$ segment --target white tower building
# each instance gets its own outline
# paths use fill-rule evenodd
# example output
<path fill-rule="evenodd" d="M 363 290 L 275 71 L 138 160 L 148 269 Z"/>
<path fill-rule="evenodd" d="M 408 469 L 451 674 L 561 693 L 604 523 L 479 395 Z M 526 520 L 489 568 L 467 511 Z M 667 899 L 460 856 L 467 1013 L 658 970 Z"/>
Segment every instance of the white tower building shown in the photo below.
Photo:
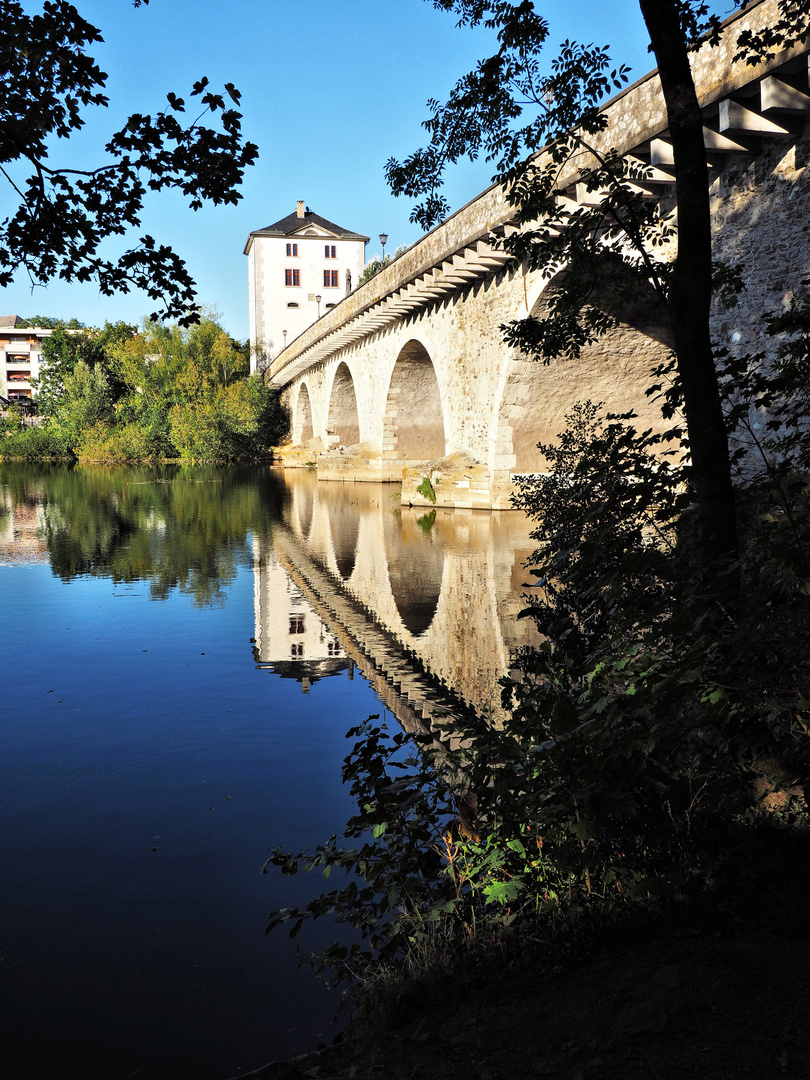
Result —
<path fill-rule="evenodd" d="M 244 251 L 249 260 L 250 337 L 252 348 L 251 370 L 255 370 L 258 360 L 273 358 L 322 315 L 356 287 L 365 264 L 365 245 L 370 238 L 347 230 L 314 213 L 299 199 L 295 211 L 270 226 L 250 233 Z"/>

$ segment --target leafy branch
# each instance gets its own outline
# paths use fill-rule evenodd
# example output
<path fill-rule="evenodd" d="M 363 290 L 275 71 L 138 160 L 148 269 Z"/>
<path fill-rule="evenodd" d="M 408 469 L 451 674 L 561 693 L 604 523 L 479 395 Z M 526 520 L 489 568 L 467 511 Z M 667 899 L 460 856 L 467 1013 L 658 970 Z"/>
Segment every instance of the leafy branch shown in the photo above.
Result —
<path fill-rule="evenodd" d="M 89 169 L 54 167 L 48 162 L 52 140 L 68 138 L 85 124 L 81 113 L 87 106 L 107 107 L 106 76 L 85 50 L 102 39 L 98 30 L 81 18 L 73 5 L 61 0 L 45 3 L 42 16 L 27 16 L 18 0 L 0 0 L 3 35 L 0 45 L 0 171 L 20 201 L 17 209 L 0 223 L 0 287 L 8 286 L 19 269 L 26 273 L 33 286 L 56 279 L 97 282 L 103 295 L 140 288 L 163 307 L 152 316 L 177 317 L 185 324 L 197 320 L 193 282 L 180 255 L 146 235 L 116 259 L 100 255 L 101 243 L 110 236 L 123 236 L 140 225 L 146 191 L 177 190 L 187 197 L 190 208 L 198 211 L 205 203 L 236 204 L 245 169 L 257 160 L 258 147 L 242 138 L 239 91 L 229 82 L 222 93 L 210 91 L 207 77 L 193 84 L 190 97 L 201 99 L 198 116 L 185 126 L 177 117 L 185 111 L 185 100 L 174 93 L 166 94 L 169 108 L 154 115 L 133 114 L 103 149 L 113 160 Z M 22 182 L 16 179 L 10 167 L 28 164 L 33 170 Z M 217 125 L 202 124 L 204 117 L 217 117 Z"/>

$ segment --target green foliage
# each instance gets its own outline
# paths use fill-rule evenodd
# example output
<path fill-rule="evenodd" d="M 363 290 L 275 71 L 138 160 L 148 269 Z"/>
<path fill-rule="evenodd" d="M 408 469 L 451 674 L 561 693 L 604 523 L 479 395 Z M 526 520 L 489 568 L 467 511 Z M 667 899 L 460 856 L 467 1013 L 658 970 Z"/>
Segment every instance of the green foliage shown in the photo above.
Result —
<path fill-rule="evenodd" d="M 67 324 L 56 327 L 53 334 L 42 341 L 42 366 L 39 379 L 34 383 L 39 411 L 44 416 L 58 416 L 65 389 L 65 380 L 71 375 L 79 359 L 92 368 L 99 368 L 105 374 L 113 401 L 117 400 L 124 388 L 111 365 L 111 349 L 136 334 L 135 328 L 123 322 L 113 324 L 107 323 L 102 330 L 86 330 L 81 333 L 65 333 L 70 328 Z"/>
<path fill-rule="evenodd" d="M 177 405 L 172 407 L 169 416 L 171 438 L 183 459 L 218 461 L 244 459 L 254 456 L 263 456 L 271 443 L 261 443 L 261 436 L 268 437 L 268 429 L 271 425 L 267 414 L 275 405 L 275 398 L 260 378 L 255 377 L 231 386 L 218 388 L 215 393 L 191 408 Z"/>
<path fill-rule="evenodd" d="M 100 366 L 91 368 L 82 360 L 78 360 L 70 374 L 65 377 L 64 390 L 59 409 L 58 426 L 64 434 L 69 445 L 75 448 L 79 448 L 84 433 L 96 425 L 110 420 L 113 415 L 113 404 L 107 378 Z"/>
<path fill-rule="evenodd" d="M 58 328 L 43 346 L 44 362 L 38 397 L 47 421 L 49 438 L 25 433 L 3 444 L 6 456 L 36 457 L 40 449 L 59 443 L 62 455 L 84 460 L 129 462 L 177 458 L 200 461 L 256 460 L 264 457 L 286 432 L 287 418 L 276 391 L 268 388 L 260 377 L 248 377 L 249 347 L 232 340 L 212 318 L 204 314 L 190 329 L 147 321 L 139 332 L 125 324 L 106 325 L 104 330 L 71 335 Z"/>
<path fill-rule="evenodd" d="M 129 391 L 117 405 L 119 420 L 148 430 L 157 454 L 161 446 L 174 448 L 174 455 L 186 460 L 217 461 L 265 457 L 270 446 L 278 442 L 286 429 L 286 419 L 276 392 L 267 387 L 260 377 L 246 377 L 249 365 L 248 350 L 228 336 L 214 320 L 205 315 L 197 325 L 186 329 L 147 322 L 141 332 L 113 352 L 116 366 Z"/>
<path fill-rule="evenodd" d="M 436 518 L 436 510 L 432 510 L 417 519 L 417 525 L 423 534 L 428 535 L 434 526 Z"/>
<path fill-rule="evenodd" d="M 176 455 L 163 427 L 131 423 L 127 424 L 99 422 L 83 432 L 77 448 L 77 456 L 81 460 L 103 463 L 128 463 L 158 461 Z"/>
<path fill-rule="evenodd" d="M 53 427 L 23 426 L 15 419 L 0 421 L 0 459 L 17 459 L 27 461 L 68 459 L 72 456 L 62 432 Z"/>
<path fill-rule="evenodd" d="M 421 495 L 432 503 L 436 503 L 436 495 L 431 481 L 429 477 L 425 476 L 417 487 L 417 493 Z"/>
<path fill-rule="evenodd" d="M 363 725 L 346 733 L 356 743 L 344 763 L 343 777 L 357 803 L 357 814 L 347 823 L 344 838 L 361 842 L 356 847 L 340 848 L 334 837 L 313 852 L 294 855 L 276 848 L 264 867 L 278 866 L 285 875 L 317 870 L 327 879 L 339 868 L 344 883 L 301 908 L 280 910 L 271 916 L 268 932 L 278 925 L 291 923 L 290 936 L 295 938 L 305 921 L 328 915 L 359 930 L 368 947 L 335 945 L 313 961 L 318 970 L 329 972 L 335 980 L 356 980 L 367 988 L 371 1005 L 379 973 L 392 965 L 414 974 L 451 963 L 475 945 L 493 944 L 511 922 L 507 906 L 519 890 L 506 863 L 517 848 L 499 851 L 492 846 L 461 838 L 455 823 L 459 813 L 459 800 L 434 764 L 432 754 L 426 746 L 416 755 L 410 737 L 400 732 L 391 734 L 375 715 Z M 495 911 L 496 930 L 480 918 L 482 908 L 491 905 Z M 516 857 L 525 865 L 525 851 Z"/>
<path fill-rule="evenodd" d="M 107 257 L 110 237 L 122 237 L 139 225 L 146 192 L 170 188 L 181 192 L 195 211 L 205 202 L 236 203 L 244 169 L 256 160 L 258 147 L 242 140 L 238 89 L 226 82 L 225 95 L 209 91 L 207 77 L 194 84 L 189 97 L 197 99 L 194 119 L 184 124 L 185 101 L 173 93 L 167 93 L 168 108 L 154 115 L 135 114 L 105 142 L 105 164 L 84 170 L 52 167 L 49 155 L 60 139 L 68 138 L 84 126 L 83 110 L 109 105 L 104 91 L 107 78 L 87 50 L 103 40 L 98 29 L 80 17 L 76 8 L 65 0 L 46 4 L 39 15 L 27 15 L 18 0 L 0 0 L 2 90 L 0 94 L 3 122 L 0 132 L 0 161 L 4 166 L 17 163 L 31 171 L 25 179 L 12 181 L 3 169 L 19 205 L 11 208 L 0 229 L 0 286 L 7 285 L 21 268 L 36 285 L 57 278 L 82 281 L 94 279 L 105 296 L 139 287 L 163 306 L 163 315 L 187 322 L 197 319 L 193 282 L 184 263 L 172 249 L 146 236 L 116 257 Z M 201 122 L 208 113 L 220 119 L 216 127 L 207 127 Z"/>
<path fill-rule="evenodd" d="M 367 263 L 358 281 L 358 287 L 366 282 L 401 256 L 407 249 L 407 245 L 402 245 L 396 249 L 393 255 L 388 255 L 384 257 L 376 256 Z"/>
<path fill-rule="evenodd" d="M 86 329 L 86 325 L 74 317 L 68 320 L 63 319 L 50 316 L 34 316 L 19 320 L 17 326 L 23 328 L 58 329 L 74 329 L 79 330 Z"/>

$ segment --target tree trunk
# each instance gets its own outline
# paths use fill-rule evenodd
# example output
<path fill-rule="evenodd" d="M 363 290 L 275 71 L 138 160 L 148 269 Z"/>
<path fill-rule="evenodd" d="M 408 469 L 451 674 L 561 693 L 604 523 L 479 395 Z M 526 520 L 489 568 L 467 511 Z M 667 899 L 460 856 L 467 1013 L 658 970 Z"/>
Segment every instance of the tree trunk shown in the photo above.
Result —
<path fill-rule="evenodd" d="M 737 559 L 738 547 L 735 502 L 731 478 L 729 450 L 711 344 L 709 322 L 711 295 L 711 225 L 706 153 L 703 138 L 703 120 L 689 63 L 686 36 L 678 18 L 679 0 L 639 0 L 657 63 L 668 116 L 669 130 L 674 152 L 678 217 L 678 253 L 674 268 L 669 304 L 671 311 L 675 352 L 684 395 L 684 404 L 699 516 L 703 556 L 706 568 Z"/>

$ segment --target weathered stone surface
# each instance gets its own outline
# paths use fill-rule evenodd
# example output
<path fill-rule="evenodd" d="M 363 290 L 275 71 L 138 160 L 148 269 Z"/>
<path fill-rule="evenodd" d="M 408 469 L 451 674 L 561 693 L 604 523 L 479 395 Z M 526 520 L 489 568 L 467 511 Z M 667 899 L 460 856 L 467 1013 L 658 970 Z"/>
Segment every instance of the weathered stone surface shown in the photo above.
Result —
<path fill-rule="evenodd" d="M 591 399 L 618 413 L 636 410 L 639 426 L 664 429 L 659 409 L 645 395 L 651 369 L 669 356 L 669 332 L 650 304 L 635 303 L 620 325 L 575 359 L 546 366 L 528 359 L 503 344 L 502 325 L 541 309 L 554 282 L 500 259 L 491 242 L 513 215 L 501 188 L 492 187 L 420 240 L 399 259 L 350 296 L 276 358 L 268 377 L 283 390 L 293 418 L 293 444 L 319 437 L 331 453 L 322 461 L 328 475 L 347 475 L 345 448 L 362 442 L 374 448 L 368 455 L 349 455 L 357 467 L 356 479 L 399 479 L 404 468 L 417 473 L 424 463 L 458 454 L 482 473 L 468 489 L 459 482 L 438 485 L 436 505 L 509 507 L 513 474 L 543 470 L 545 461 L 536 444 L 553 442 L 574 402 Z M 762 314 L 789 303 L 793 290 L 810 272 L 810 135 L 800 131 L 790 136 L 745 141 L 747 152 L 719 157 L 710 173 L 715 256 L 740 266 L 747 288 L 734 308 L 715 307 L 712 326 L 718 343 L 734 349 L 774 348 L 763 334 Z M 758 105 L 760 80 L 772 72 L 807 87 L 807 63 L 795 59 L 807 44 L 754 67 L 731 63 L 740 29 L 773 23 L 778 0 L 763 0 L 730 19 L 718 48 L 704 48 L 692 58 L 697 88 L 706 113 L 707 138 L 722 141 L 718 128 L 720 102 L 741 90 L 749 114 Z M 652 72 L 605 106 L 609 126 L 594 139 L 600 150 L 610 147 L 644 158 L 654 136 L 666 147 L 666 117 L 657 75 Z M 577 180 L 574 164 L 560 185 Z M 332 453 L 343 446 L 343 463 Z M 662 208 L 671 207 L 664 189 Z"/>

